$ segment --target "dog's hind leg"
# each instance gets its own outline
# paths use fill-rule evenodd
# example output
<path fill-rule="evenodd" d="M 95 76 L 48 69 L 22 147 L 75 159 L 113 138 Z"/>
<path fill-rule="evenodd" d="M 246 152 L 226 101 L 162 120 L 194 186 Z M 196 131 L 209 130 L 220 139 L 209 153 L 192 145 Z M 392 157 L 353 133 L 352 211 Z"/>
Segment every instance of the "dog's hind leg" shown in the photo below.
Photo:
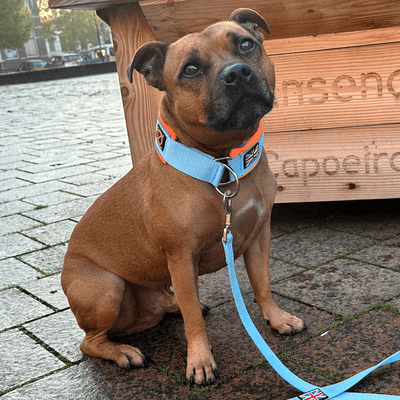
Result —
<path fill-rule="evenodd" d="M 107 333 L 112 330 L 120 315 L 122 307 L 124 308 L 125 325 L 132 327 L 136 318 L 135 300 L 133 293 L 126 289 L 126 282 L 121 278 L 100 268 L 93 266 L 90 262 L 83 260 L 73 260 L 65 258 L 61 280 L 63 289 L 68 298 L 71 309 L 75 316 L 80 327 L 86 334 L 80 345 L 81 352 L 96 357 L 112 360 L 122 367 L 128 369 L 131 365 L 136 367 L 145 366 L 145 358 L 139 349 L 128 345 L 112 343 L 107 337 Z M 131 300 L 131 305 L 129 314 L 123 304 Z M 119 327 L 123 329 L 124 325 Z"/>

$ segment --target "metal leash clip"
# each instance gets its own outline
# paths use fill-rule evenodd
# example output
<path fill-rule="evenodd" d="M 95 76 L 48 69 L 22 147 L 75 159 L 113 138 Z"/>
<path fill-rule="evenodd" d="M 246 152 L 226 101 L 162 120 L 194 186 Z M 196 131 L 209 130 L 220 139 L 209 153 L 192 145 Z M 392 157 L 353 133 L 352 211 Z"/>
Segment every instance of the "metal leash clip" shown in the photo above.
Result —
<path fill-rule="evenodd" d="M 225 216 L 225 226 L 223 236 L 223 240 L 225 244 L 227 241 L 227 237 L 228 233 L 231 233 L 232 223 L 231 224 L 232 216 L 232 198 L 230 190 L 229 190 L 224 193 L 223 202 L 224 200 Z"/>

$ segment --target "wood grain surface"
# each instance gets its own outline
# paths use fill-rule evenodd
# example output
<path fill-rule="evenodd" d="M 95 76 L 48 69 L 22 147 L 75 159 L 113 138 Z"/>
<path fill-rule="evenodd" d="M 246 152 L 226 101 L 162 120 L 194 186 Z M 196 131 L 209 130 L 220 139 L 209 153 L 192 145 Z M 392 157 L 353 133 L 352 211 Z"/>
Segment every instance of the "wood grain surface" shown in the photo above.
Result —
<path fill-rule="evenodd" d="M 275 64 L 276 70 L 276 93 L 279 105 L 266 117 L 264 126 L 267 132 L 280 132 L 296 130 L 302 130 L 395 123 L 400 121 L 400 42 L 388 44 L 363 46 L 348 48 L 276 55 L 271 57 Z"/>
<path fill-rule="evenodd" d="M 336 200 L 386 198 L 400 197 L 400 51 L 399 28 L 382 29 L 371 37 L 371 31 L 366 31 L 336 35 L 325 35 L 325 45 L 313 46 L 311 37 L 307 43 L 311 45 L 303 47 L 300 38 L 286 43 L 282 48 L 274 41 L 265 41 L 265 47 L 268 52 L 277 53 L 271 56 L 275 64 L 277 85 L 277 106 L 264 119 L 265 140 L 264 144 L 269 156 L 271 168 L 276 175 L 280 189 L 276 198 L 277 202 L 329 201 Z M 325 47 L 336 44 L 337 48 L 329 49 Z M 297 43 L 302 52 L 295 51 Z M 283 48 L 289 52 L 284 55 Z M 355 38 L 354 44 L 350 38 Z"/>
<path fill-rule="evenodd" d="M 59 8 L 62 9 L 64 8 L 69 9 L 76 9 L 97 10 L 120 5 L 132 3 L 135 3 L 139 0 L 49 0 L 49 7 L 55 9 Z"/>
<path fill-rule="evenodd" d="M 142 0 L 140 4 L 158 40 L 173 41 L 188 33 L 197 32 L 202 30 L 211 23 L 227 19 L 232 11 L 241 7 L 251 8 L 260 13 L 268 22 L 274 39 L 366 30 L 400 26 L 400 9 L 398 0 L 335 0 L 289 0 L 285 1 L 267 0 L 234 0 L 226 1 L 204 0 Z"/>
<path fill-rule="evenodd" d="M 387 28 L 350 32 L 346 32 L 331 34 L 325 34 L 302 37 L 296 37 L 281 39 L 274 39 L 273 36 L 267 37 L 264 44 L 267 54 L 272 55 L 306 52 L 312 51 L 362 46 L 377 44 L 400 42 L 400 27 Z"/>
<path fill-rule="evenodd" d="M 400 124 L 350 128 L 325 129 L 316 131 L 273 133 L 265 135 L 264 145 L 271 168 L 276 177 L 279 187 L 276 198 L 276 203 L 295 202 L 320 201 L 388 198 L 400 198 Z"/>
<path fill-rule="evenodd" d="M 133 75 L 133 83 L 131 84 L 128 79 L 127 70 L 135 52 L 141 45 L 151 40 L 155 40 L 151 30 L 138 4 L 125 5 L 108 9 L 108 19 L 112 30 L 116 60 L 125 115 L 129 139 L 131 154 L 133 163 L 135 163 L 154 146 L 155 124 L 157 117 L 158 105 L 161 94 L 158 90 L 147 85 L 142 75 L 135 72 Z"/>

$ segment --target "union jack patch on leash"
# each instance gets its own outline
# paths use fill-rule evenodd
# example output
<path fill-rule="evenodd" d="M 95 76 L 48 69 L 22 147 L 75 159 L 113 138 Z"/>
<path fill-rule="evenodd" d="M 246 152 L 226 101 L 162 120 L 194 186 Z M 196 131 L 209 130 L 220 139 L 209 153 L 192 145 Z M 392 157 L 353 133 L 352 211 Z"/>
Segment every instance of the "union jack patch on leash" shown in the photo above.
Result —
<path fill-rule="evenodd" d="M 258 158 L 260 154 L 259 143 L 256 143 L 244 156 L 244 168 L 246 169 L 255 162 Z"/>
<path fill-rule="evenodd" d="M 328 396 L 323 393 L 319 388 L 317 388 L 298 396 L 300 400 L 321 400 L 328 399 Z"/>

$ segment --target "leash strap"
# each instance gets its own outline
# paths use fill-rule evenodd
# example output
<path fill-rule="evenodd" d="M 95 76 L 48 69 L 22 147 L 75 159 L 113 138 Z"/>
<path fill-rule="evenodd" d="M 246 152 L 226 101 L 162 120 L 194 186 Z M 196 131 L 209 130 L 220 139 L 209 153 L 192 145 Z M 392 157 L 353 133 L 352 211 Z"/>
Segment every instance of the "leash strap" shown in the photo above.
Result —
<path fill-rule="evenodd" d="M 290 384 L 305 393 L 287 400 L 323 400 L 327 399 L 354 400 L 359 400 L 400 399 L 400 396 L 376 394 L 345 392 L 378 367 L 396 361 L 400 360 L 400 351 L 387 358 L 378 364 L 361 372 L 356 375 L 341 382 L 320 388 L 305 381 L 294 374 L 283 364 L 266 343 L 258 331 L 251 319 L 248 313 L 241 294 L 234 267 L 234 259 L 232 243 L 233 237 L 231 233 L 226 234 L 226 241 L 222 240 L 229 272 L 229 276 L 232 290 L 236 306 L 241 320 L 245 328 L 253 341 L 266 359 L 279 375 Z"/>
<path fill-rule="evenodd" d="M 193 148 L 188 147 L 176 141 L 176 136 L 171 127 L 164 123 L 159 119 L 157 122 L 156 139 L 155 143 L 156 149 L 162 161 L 182 172 L 197 179 L 210 183 L 215 187 L 219 186 L 226 167 L 221 161 L 226 161 L 227 164 L 239 178 L 243 177 L 253 169 L 257 164 L 261 156 L 264 134 L 262 130 L 262 122 L 255 134 L 243 148 L 233 149 L 227 157 L 216 159 L 209 155 Z M 230 182 L 224 182 L 224 184 L 236 181 L 234 175 L 230 172 Z"/>

